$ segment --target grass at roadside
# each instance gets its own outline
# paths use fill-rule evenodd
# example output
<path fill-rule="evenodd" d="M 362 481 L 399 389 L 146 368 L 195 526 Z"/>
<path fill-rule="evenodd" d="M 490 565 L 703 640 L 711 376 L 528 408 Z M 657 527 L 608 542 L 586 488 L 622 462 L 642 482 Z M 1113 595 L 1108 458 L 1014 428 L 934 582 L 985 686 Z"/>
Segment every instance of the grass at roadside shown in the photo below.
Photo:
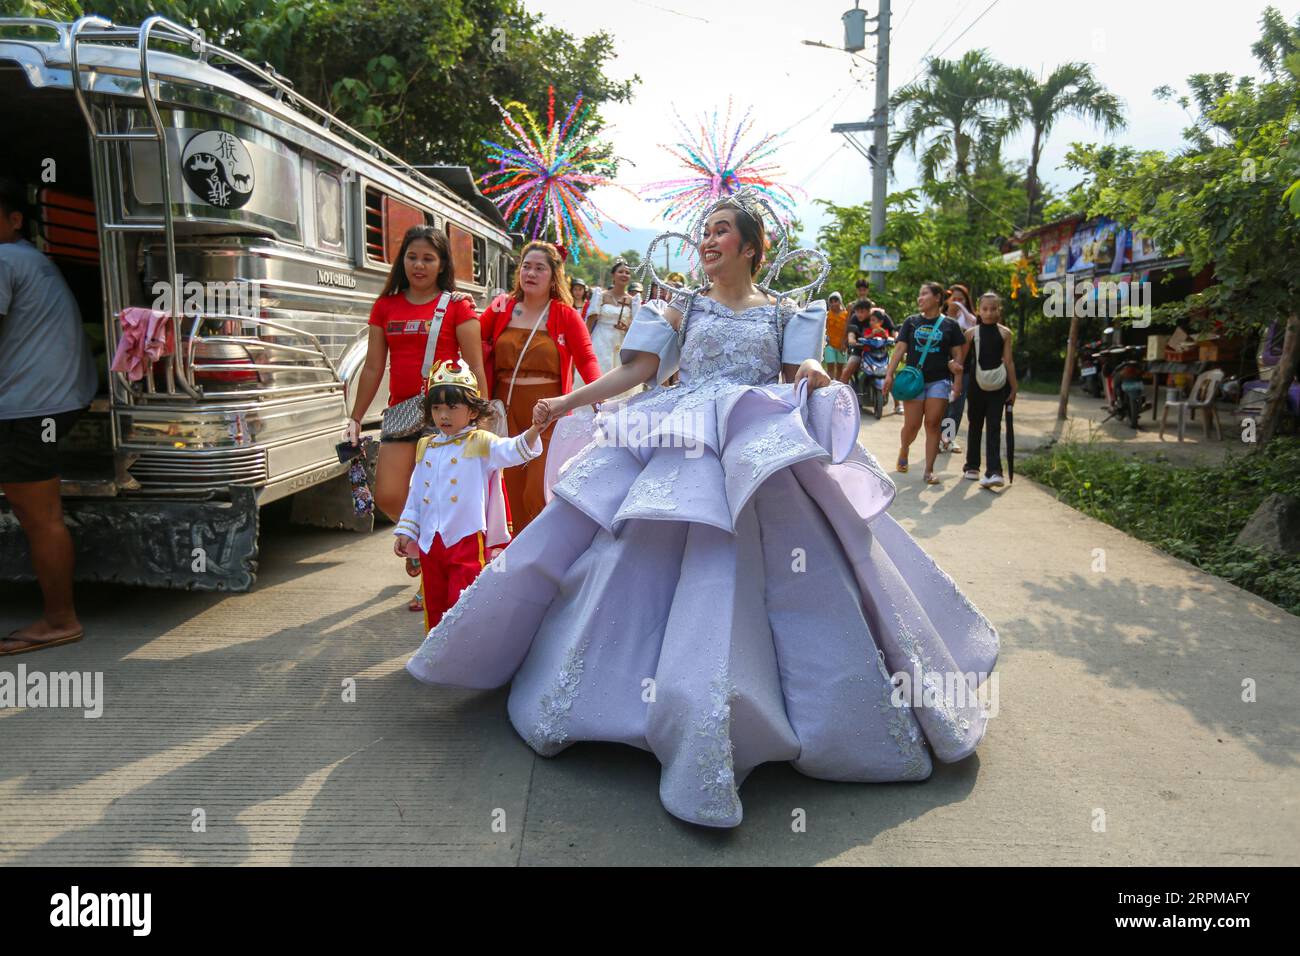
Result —
<path fill-rule="evenodd" d="M 1025 393 L 1051 395 L 1059 395 L 1060 389 L 1059 377 L 1055 382 L 1048 380 L 1031 380 L 1018 382 L 1019 390 Z M 1072 385 L 1072 396 L 1074 389 L 1078 386 Z"/>
<path fill-rule="evenodd" d="M 1142 460 L 1084 443 L 1065 443 L 1026 458 L 1017 470 L 1055 490 L 1061 500 L 1075 508 L 1295 613 L 1300 615 L 1300 558 L 1278 556 L 1234 546 L 1234 539 L 1263 499 L 1276 491 L 1300 498 L 1300 438 L 1277 438 L 1262 452 L 1232 456 L 1219 466 L 1177 467 L 1163 460 Z"/>

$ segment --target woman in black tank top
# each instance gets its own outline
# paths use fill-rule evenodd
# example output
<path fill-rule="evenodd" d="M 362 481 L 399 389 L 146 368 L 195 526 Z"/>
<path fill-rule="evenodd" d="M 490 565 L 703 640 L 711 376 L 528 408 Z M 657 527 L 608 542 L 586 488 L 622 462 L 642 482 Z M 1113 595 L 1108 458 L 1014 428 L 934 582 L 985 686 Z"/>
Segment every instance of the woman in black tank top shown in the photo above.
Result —
<path fill-rule="evenodd" d="M 1001 327 L 995 319 L 992 323 L 986 323 L 982 321 L 975 328 L 975 334 L 979 336 L 978 355 L 978 367 L 987 370 L 993 370 L 1003 363 L 1004 340 L 1002 334 Z"/>
<path fill-rule="evenodd" d="M 1010 329 L 1001 324 L 1002 312 L 1001 298 L 995 292 L 985 292 L 978 304 L 979 324 L 965 334 L 972 354 L 970 369 L 973 375 L 968 397 L 969 427 L 964 477 L 971 480 L 979 480 L 982 487 L 992 488 L 1003 485 L 1001 454 L 1001 421 L 1004 407 L 1014 404 L 1017 388 L 1012 351 Z M 994 371 L 1001 365 L 1006 365 L 1006 382 L 996 391 L 985 390 L 978 382 L 978 371 Z M 982 431 L 986 442 L 987 466 L 984 477 L 980 478 L 981 436 Z"/>

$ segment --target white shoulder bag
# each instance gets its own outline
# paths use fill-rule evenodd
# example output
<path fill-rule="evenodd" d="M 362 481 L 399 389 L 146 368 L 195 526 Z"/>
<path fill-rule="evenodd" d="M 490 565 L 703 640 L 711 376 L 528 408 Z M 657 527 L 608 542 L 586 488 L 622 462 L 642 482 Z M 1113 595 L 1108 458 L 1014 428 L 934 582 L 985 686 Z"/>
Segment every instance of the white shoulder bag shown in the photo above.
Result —
<path fill-rule="evenodd" d="M 984 369 L 979 365 L 980 333 L 978 325 L 974 330 L 975 364 L 975 374 L 976 382 L 983 391 L 997 391 L 1003 388 L 1007 382 L 1007 370 L 1005 362 L 1000 362 L 998 366 L 992 369 Z"/>

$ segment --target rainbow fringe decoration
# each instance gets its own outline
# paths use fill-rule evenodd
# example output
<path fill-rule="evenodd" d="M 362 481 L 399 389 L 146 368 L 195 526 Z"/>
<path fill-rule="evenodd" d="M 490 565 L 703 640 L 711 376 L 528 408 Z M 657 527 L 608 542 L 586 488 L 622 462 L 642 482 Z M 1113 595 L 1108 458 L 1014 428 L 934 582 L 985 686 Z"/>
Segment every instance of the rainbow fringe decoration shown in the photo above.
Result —
<path fill-rule="evenodd" d="M 599 228 L 607 217 L 589 198 L 588 191 L 599 186 L 616 186 L 611 177 L 615 162 L 609 146 L 584 129 L 591 109 L 581 93 L 572 101 L 562 122 L 556 123 L 555 90 L 548 86 L 546 126 L 543 131 L 525 105 L 514 101 L 504 106 L 492 99 L 503 118 L 503 126 L 512 146 L 482 140 L 497 168 L 479 179 L 484 191 L 500 208 L 511 231 L 522 231 L 531 239 L 550 239 L 567 248 L 575 262 L 579 261 L 578 249 L 595 248 L 588 223 Z M 524 117 L 522 125 L 513 114 Z"/>
<path fill-rule="evenodd" d="M 732 127 L 732 104 L 729 98 L 725 115 L 720 122 L 717 109 L 701 117 L 694 132 L 674 109 L 682 140 L 674 145 L 660 145 L 690 171 L 690 176 L 651 183 L 642 189 L 642 196 L 650 201 L 663 204 L 661 214 L 665 220 L 690 226 L 713 204 L 747 186 L 768 201 L 787 226 L 794 215 L 796 198 L 792 191 L 804 191 L 783 184 L 775 178 L 783 171 L 777 162 L 764 162 L 781 146 L 779 134 L 767 134 L 750 145 L 741 145 L 753 129 L 752 108 Z"/>

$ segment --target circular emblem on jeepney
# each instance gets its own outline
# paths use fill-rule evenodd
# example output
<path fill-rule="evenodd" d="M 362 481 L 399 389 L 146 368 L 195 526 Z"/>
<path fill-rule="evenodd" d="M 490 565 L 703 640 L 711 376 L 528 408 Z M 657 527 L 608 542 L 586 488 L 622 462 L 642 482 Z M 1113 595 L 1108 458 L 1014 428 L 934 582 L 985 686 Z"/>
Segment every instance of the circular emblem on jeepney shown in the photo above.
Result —
<path fill-rule="evenodd" d="M 203 202 L 223 208 L 238 209 L 245 205 L 252 196 L 254 187 L 254 166 L 247 147 L 239 138 L 225 131 L 210 130 L 195 134 L 186 142 L 182 155 L 182 173 L 186 184 Z"/>

